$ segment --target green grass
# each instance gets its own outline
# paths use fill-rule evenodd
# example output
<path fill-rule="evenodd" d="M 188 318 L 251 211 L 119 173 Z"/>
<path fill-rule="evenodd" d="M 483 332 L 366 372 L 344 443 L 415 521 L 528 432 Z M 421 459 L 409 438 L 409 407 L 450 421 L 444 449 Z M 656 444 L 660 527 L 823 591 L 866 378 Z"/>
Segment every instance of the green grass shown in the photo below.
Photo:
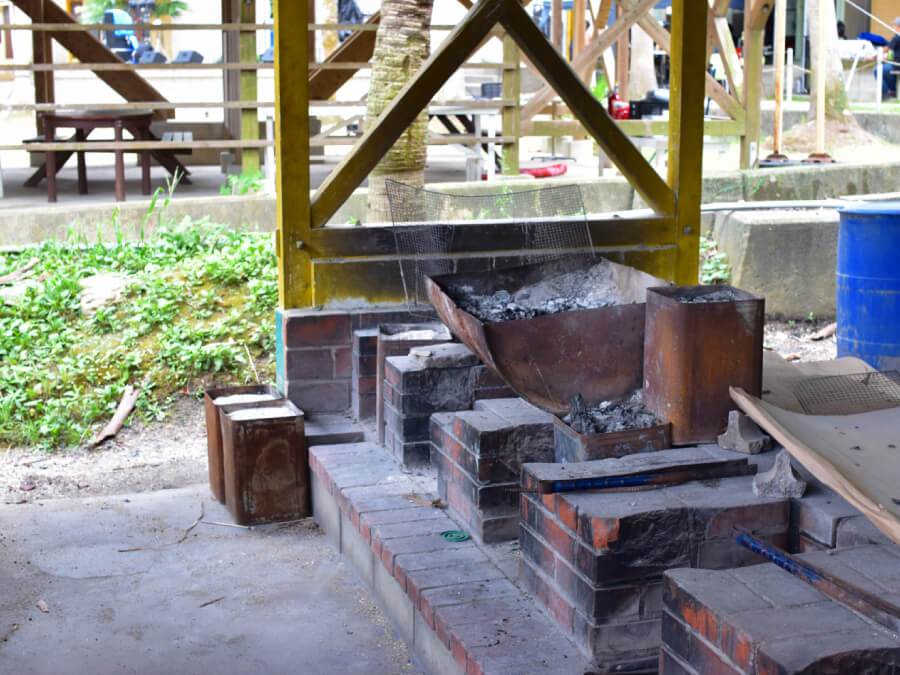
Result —
<path fill-rule="evenodd" d="M 165 226 L 146 242 L 94 242 L 72 237 L 62 243 L 51 242 L 17 251 L 0 253 L 0 275 L 20 268 L 33 257 L 40 259 L 32 278 L 41 280 L 14 304 L 0 305 L 0 445 L 27 445 L 47 449 L 78 445 L 112 415 L 126 384 L 143 386 L 135 411 L 148 420 L 162 417 L 166 402 L 174 393 L 201 390 L 205 380 L 244 382 L 256 380 L 248 354 L 258 363 L 261 379 L 271 379 L 271 354 L 274 348 L 274 311 L 277 299 L 277 271 L 273 234 L 241 234 L 214 224 L 186 222 Z M 121 300 L 87 316 L 80 308 L 80 280 L 105 271 L 128 275 L 128 284 Z"/>

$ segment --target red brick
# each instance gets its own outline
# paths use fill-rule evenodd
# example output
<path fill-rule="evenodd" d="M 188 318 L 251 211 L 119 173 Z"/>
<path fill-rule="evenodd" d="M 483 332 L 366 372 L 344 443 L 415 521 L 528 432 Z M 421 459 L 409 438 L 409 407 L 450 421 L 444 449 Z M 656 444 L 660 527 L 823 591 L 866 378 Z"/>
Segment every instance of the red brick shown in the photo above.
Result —
<path fill-rule="evenodd" d="M 750 659 L 753 648 L 753 643 L 751 639 L 742 632 L 729 624 L 723 624 L 722 629 L 720 647 L 725 654 L 736 664 L 740 667 L 746 670 L 749 668 Z"/>
<path fill-rule="evenodd" d="M 447 487 L 447 496 L 448 504 L 462 517 L 464 521 L 469 522 L 472 516 L 473 506 L 471 502 L 467 500 L 460 490 L 454 484 L 450 483 Z"/>
<path fill-rule="evenodd" d="M 620 520 L 615 518 L 583 518 L 579 523 L 579 534 L 583 540 L 590 542 L 594 549 L 599 550 L 609 550 L 610 544 L 618 540 L 619 536 Z M 589 527 L 585 526 L 589 521 Z"/>
<path fill-rule="evenodd" d="M 407 592 L 408 587 L 406 571 L 402 568 L 404 567 L 395 564 L 394 573 L 394 577 L 403 592 Z"/>
<path fill-rule="evenodd" d="M 779 532 L 787 529 L 790 513 L 790 500 L 779 502 L 749 505 L 742 507 L 728 508 L 712 517 L 707 528 L 706 537 L 710 538 L 724 536 L 729 537 L 733 536 L 734 527 L 738 526 L 753 532 Z"/>
<path fill-rule="evenodd" d="M 691 600 L 686 599 L 681 605 L 679 618 L 713 644 L 719 645 L 719 623 L 716 616 L 707 608 Z"/>
<path fill-rule="evenodd" d="M 359 527 L 359 531 L 361 535 L 366 543 L 372 543 L 371 534 L 371 527 L 360 518 Z"/>
<path fill-rule="evenodd" d="M 544 507 L 553 514 L 556 510 L 557 494 L 541 494 L 541 500 Z"/>
<path fill-rule="evenodd" d="M 334 361 L 332 349 L 285 349 L 285 372 L 287 380 L 333 380 Z"/>
<path fill-rule="evenodd" d="M 436 613 L 434 616 L 434 631 L 438 639 L 444 646 L 449 648 L 450 644 L 450 627 L 447 621 L 441 613 Z"/>
<path fill-rule="evenodd" d="M 553 520 L 549 517 L 543 515 L 539 532 L 543 537 L 558 554 L 566 560 L 570 562 L 574 562 L 574 539 Z"/>
<path fill-rule="evenodd" d="M 520 577 L 525 584 L 556 620 L 567 632 L 572 633 L 574 629 L 574 608 L 545 577 L 528 562 L 520 567 Z"/>
<path fill-rule="evenodd" d="M 576 518 L 577 514 L 577 507 L 573 506 L 567 502 L 564 498 L 560 498 L 557 502 L 556 509 L 557 514 L 564 525 L 572 531 L 576 532 L 577 522 Z"/>
<path fill-rule="evenodd" d="M 310 346 L 351 345 L 351 317 L 347 314 L 329 314 L 323 313 L 301 314 L 287 310 L 284 314 L 284 338 L 286 348 L 292 348 Z"/>
<path fill-rule="evenodd" d="M 464 646 L 457 640 L 453 634 L 450 635 L 450 645 L 451 653 L 454 659 L 460 667 L 465 672 L 467 668 L 467 654 Z"/>
<path fill-rule="evenodd" d="M 357 380 L 357 392 L 361 395 L 372 394 L 376 393 L 376 378 L 373 376 L 360 376 Z"/>
<path fill-rule="evenodd" d="M 420 596 L 419 610 L 426 624 L 433 629 L 435 628 L 435 616 L 434 609 L 427 598 L 420 593 L 419 598 Z"/>
<path fill-rule="evenodd" d="M 399 387 L 402 379 L 402 374 L 397 367 L 387 360 L 385 361 L 384 380 L 395 387 Z"/>
<path fill-rule="evenodd" d="M 684 661 L 691 664 L 697 671 L 706 675 L 739 675 L 739 671 L 732 667 L 727 661 L 725 656 L 694 634 L 682 623 L 665 611 L 662 620 L 662 640 L 666 647 Z"/>
<path fill-rule="evenodd" d="M 344 347 L 334 348 L 334 378 L 349 378 L 352 374 L 352 356 L 350 348 Z"/>

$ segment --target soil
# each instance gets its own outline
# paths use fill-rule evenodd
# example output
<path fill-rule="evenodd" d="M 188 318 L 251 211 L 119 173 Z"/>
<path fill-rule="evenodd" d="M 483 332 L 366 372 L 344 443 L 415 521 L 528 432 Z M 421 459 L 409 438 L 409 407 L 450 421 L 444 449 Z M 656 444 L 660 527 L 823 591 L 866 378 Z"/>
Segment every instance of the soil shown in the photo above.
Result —
<path fill-rule="evenodd" d="M 526 319 L 568 311 L 600 308 L 625 302 L 615 284 L 611 268 L 604 260 L 586 271 L 579 270 L 544 280 L 538 283 L 523 287 L 513 292 L 501 289 L 490 295 L 477 295 L 470 286 L 459 286 L 451 291 L 451 295 L 460 308 L 484 322 L 493 322 Z"/>
<path fill-rule="evenodd" d="M 845 121 L 826 120 L 825 131 L 825 151 L 837 162 L 851 162 L 871 160 L 872 156 L 882 156 L 892 145 L 861 128 L 856 119 L 851 116 Z M 815 152 L 816 140 L 816 121 L 812 120 L 793 127 L 784 133 L 782 143 L 782 152 L 794 158 L 803 158 Z M 771 137 L 764 145 L 762 149 L 771 151 L 772 147 Z"/>
<path fill-rule="evenodd" d="M 49 454 L 22 448 L 0 449 L 0 503 L 15 504 L 55 498 L 94 495 L 109 495 L 170 489 L 208 482 L 205 422 L 202 399 L 184 395 L 177 398 L 164 421 L 147 423 L 131 418 L 116 437 L 95 448 L 86 447 Z M 787 357 L 793 355 L 804 361 L 835 359 L 836 349 L 834 336 L 818 342 L 809 337 L 829 322 L 823 321 L 769 322 L 765 330 L 765 347 Z"/>

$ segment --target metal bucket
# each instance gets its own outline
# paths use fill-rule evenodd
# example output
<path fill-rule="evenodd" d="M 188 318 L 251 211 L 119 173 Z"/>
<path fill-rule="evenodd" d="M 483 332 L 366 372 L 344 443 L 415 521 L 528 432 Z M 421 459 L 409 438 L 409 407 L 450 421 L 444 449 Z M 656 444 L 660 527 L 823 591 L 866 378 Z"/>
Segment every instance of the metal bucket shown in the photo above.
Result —
<path fill-rule="evenodd" d="M 837 297 L 837 355 L 859 357 L 878 370 L 900 370 L 900 265 L 897 260 L 900 249 L 900 201 L 863 203 L 841 208 L 836 273 Z"/>

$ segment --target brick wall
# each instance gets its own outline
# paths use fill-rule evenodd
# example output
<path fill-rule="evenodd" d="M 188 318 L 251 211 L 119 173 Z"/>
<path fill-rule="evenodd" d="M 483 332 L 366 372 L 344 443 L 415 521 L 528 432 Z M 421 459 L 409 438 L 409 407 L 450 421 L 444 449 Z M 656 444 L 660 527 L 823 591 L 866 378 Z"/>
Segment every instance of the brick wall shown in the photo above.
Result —
<path fill-rule="evenodd" d="M 405 309 L 385 308 L 346 312 L 309 309 L 276 310 L 276 376 L 279 390 L 296 405 L 306 412 L 343 412 L 351 409 L 353 331 L 374 328 L 383 323 L 398 323 L 422 320 L 423 313 L 431 309 L 418 309 L 414 315 Z"/>
<path fill-rule="evenodd" d="M 437 468 L 439 493 L 455 516 L 469 527 L 471 532 L 480 542 L 491 542 L 515 539 L 518 535 L 519 523 L 518 500 L 519 477 L 522 463 L 553 461 L 552 417 L 518 398 L 480 400 L 475 405 L 476 410 L 431 415 L 432 464 Z"/>
<path fill-rule="evenodd" d="M 752 493 L 750 476 L 703 483 L 691 483 L 645 492 L 623 493 L 582 492 L 544 495 L 524 492 L 521 496 L 521 578 L 529 589 L 586 652 L 607 663 L 639 662 L 655 658 L 659 647 L 662 604 L 662 574 L 668 569 L 682 567 L 723 568 L 756 563 L 756 556 L 734 544 L 732 527 L 738 525 L 782 546 L 787 546 L 789 500 L 756 498 Z"/>
<path fill-rule="evenodd" d="M 355 419 L 362 420 L 375 417 L 376 393 L 377 328 L 357 330 L 353 332 L 351 373 L 351 408 Z"/>

